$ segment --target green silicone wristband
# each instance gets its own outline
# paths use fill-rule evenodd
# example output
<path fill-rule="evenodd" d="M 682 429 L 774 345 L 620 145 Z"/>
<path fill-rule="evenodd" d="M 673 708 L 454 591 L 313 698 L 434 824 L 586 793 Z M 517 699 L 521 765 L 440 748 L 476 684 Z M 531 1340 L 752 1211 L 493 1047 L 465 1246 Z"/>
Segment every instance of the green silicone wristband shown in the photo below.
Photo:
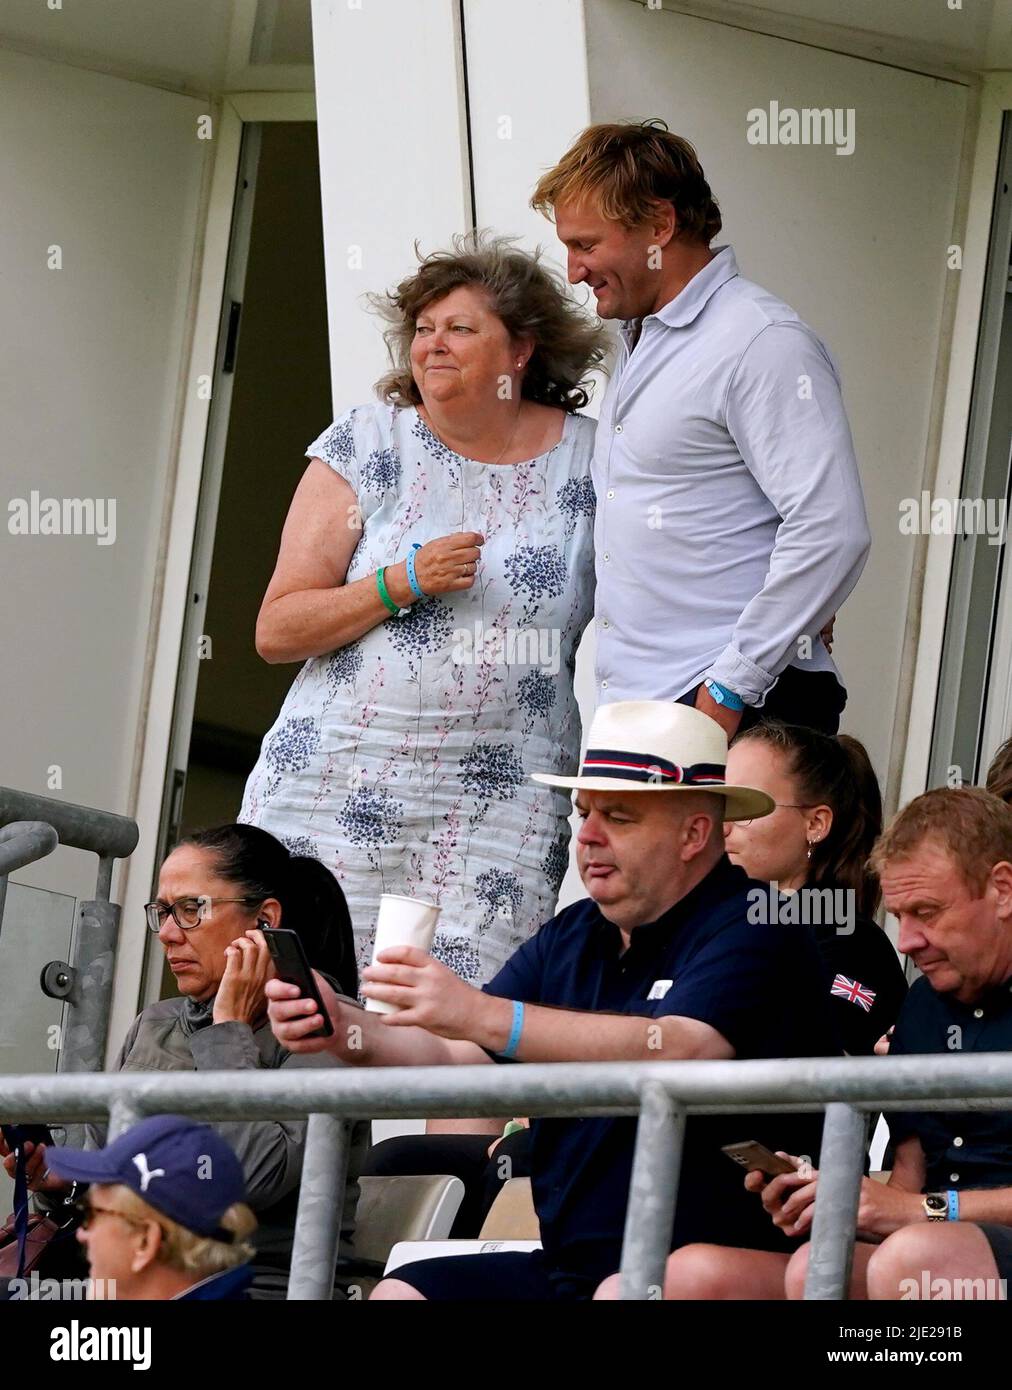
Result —
<path fill-rule="evenodd" d="M 379 594 L 382 601 L 393 616 L 401 616 L 401 609 L 393 600 L 390 595 L 385 582 L 385 567 L 380 567 L 375 575 Z"/>

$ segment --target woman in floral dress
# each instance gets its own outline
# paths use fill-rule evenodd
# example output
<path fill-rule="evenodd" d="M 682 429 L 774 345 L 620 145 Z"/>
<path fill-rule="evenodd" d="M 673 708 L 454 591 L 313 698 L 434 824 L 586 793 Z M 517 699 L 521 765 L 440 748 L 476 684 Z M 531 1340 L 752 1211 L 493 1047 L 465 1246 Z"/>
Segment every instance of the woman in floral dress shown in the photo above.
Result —
<path fill-rule="evenodd" d="M 588 401 L 582 383 L 603 355 L 602 333 L 573 306 L 556 276 L 505 241 L 471 236 L 422 261 L 416 274 L 382 299 L 394 369 L 377 387 L 380 403 L 361 404 L 342 415 L 306 449 L 311 461 L 292 501 L 275 570 L 257 622 L 257 649 L 270 662 L 304 660 L 248 781 L 239 818 L 271 831 L 296 852 L 316 856 L 337 875 L 349 903 L 360 964 L 369 963 L 380 893 L 399 893 L 433 901 L 442 908 L 433 953 L 471 983 L 487 982 L 516 948 L 552 915 L 568 859 L 570 799 L 529 780 L 530 770 L 570 766 L 579 759 L 581 728 L 572 684 L 576 649 L 593 608 L 593 420 L 575 412 Z"/>

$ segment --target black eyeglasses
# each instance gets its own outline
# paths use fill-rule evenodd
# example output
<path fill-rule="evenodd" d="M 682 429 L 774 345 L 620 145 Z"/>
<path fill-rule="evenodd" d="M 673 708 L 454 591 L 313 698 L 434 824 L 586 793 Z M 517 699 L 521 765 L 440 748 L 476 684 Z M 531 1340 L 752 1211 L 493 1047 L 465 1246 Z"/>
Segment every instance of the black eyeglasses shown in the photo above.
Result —
<path fill-rule="evenodd" d="M 166 916 L 170 915 L 179 927 L 184 930 L 190 930 L 200 925 L 210 913 L 210 908 L 213 903 L 233 902 L 248 903 L 258 903 L 263 900 L 257 896 L 228 897 L 203 896 L 182 898 L 170 904 L 159 900 L 145 904 L 144 910 L 147 924 L 150 930 L 155 933 L 159 932 Z"/>

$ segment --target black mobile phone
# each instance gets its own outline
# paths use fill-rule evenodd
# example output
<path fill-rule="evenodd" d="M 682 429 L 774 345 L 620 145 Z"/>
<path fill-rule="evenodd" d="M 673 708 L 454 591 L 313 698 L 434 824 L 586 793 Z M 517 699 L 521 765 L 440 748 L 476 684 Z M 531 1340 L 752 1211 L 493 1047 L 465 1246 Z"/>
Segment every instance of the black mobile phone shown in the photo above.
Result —
<path fill-rule="evenodd" d="M 27 1143 L 51 1145 L 54 1141 L 48 1125 L 42 1124 L 29 1124 L 11 1125 L 3 1124 L 0 1128 L 9 1147 L 12 1152 L 22 1144 Z"/>
<path fill-rule="evenodd" d="M 324 1005 L 301 941 L 297 932 L 282 928 L 266 928 L 263 933 L 274 964 L 277 977 L 284 982 L 297 985 L 303 996 L 313 999 L 323 1020 L 323 1027 L 306 1037 L 331 1036 L 334 1030 Z"/>

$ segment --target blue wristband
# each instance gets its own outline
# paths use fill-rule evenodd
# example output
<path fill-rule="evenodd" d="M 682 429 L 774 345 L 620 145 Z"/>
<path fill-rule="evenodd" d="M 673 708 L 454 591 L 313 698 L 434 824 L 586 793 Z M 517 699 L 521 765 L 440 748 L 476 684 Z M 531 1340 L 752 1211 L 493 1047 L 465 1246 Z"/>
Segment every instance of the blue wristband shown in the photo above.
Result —
<path fill-rule="evenodd" d="M 413 543 L 406 560 L 407 577 L 411 588 L 417 598 L 422 599 L 427 596 L 418 583 L 415 572 L 415 557 L 416 553 L 421 547 L 421 543 Z"/>
<path fill-rule="evenodd" d="M 732 711 L 743 711 L 744 703 L 740 695 L 710 678 L 704 681 L 704 685 L 715 702 Z"/>
<path fill-rule="evenodd" d="M 522 1031 L 524 1019 L 524 1004 L 519 1001 L 513 1001 L 513 1016 L 511 1032 L 506 1047 L 499 1055 L 506 1058 L 514 1058 L 518 1047 Z"/>
<path fill-rule="evenodd" d="M 947 1220 L 952 1221 L 959 1221 L 959 1195 L 957 1191 L 948 1189 L 947 1194 L 948 1211 L 947 1209 Z"/>

